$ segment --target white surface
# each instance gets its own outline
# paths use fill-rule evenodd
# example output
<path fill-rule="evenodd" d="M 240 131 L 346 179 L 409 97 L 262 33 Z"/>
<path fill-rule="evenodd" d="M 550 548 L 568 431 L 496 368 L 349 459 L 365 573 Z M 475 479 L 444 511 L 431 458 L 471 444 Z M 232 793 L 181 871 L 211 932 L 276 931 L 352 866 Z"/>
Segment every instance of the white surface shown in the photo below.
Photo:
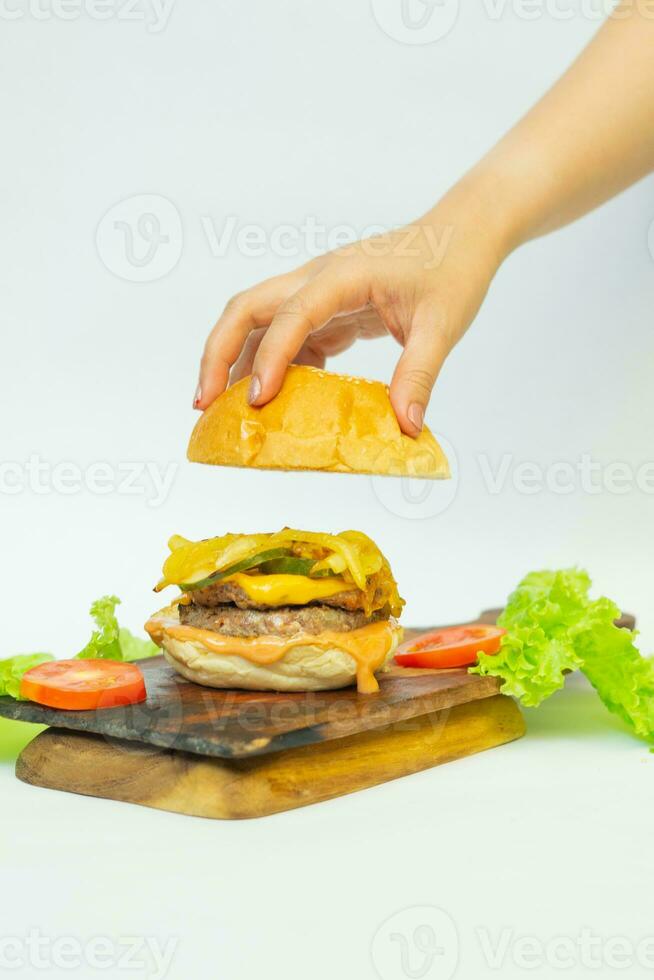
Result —
<path fill-rule="evenodd" d="M 2 593 L 8 605 L 0 654 L 39 649 L 74 654 L 88 638 L 88 604 L 105 591 L 121 595 L 124 624 L 137 628 L 154 606 L 151 594 L 169 533 L 196 535 L 281 526 L 362 527 L 387 551 L 408 602 L 405 622 L 457 621 L 499 602 L 528 568 L 579 563 L 589 568 L 598 588 L 641 616 L 644 649 L 654 650 L 652 596 L 653 496 L 642 491 L 524 495 L 511 480 L 519 463 L 626 462 L 634 471 L 650 458 L 653 267 L 646 240 L 654 212 L 650 180 L 572 228 L 524 249 L 503 268 L 472 331 L 449 360 L 430 409 L 429 422 L 455 449 L 459 474 L 454 500 L 443 513 L 437 496 L 411 502 L 364 478 L 210 471 L 184 463 L 198 358 L 208 328 L 230 294 L 305 257 L 281 257 L 268 247 L 256 258 L 231 245 L 223 257 L 212 255 L 205 228 L 257 224 L 267 233 L 314 218 L 328 228 L 398 224 L 423 212 L 545 89 L 597 27 L 575 4 L 572 19 L 523 17 L 518 6 L 465 5 L 449 34 L 431 45 L 402 44 L 382 32 L 365 0 L 176 4 L 163 31 L 150 31 L 144 20 L 37 18 L 24 3 L 23 16 L 0 24 L 3 137 L 1 266 L 3 270 L 2 459 L 19 479 L 33 453 L 46 465 L 137 462 L 176 467 L 172 488 L 157 507 L 151 482 L 142 494 L 54 491 L 2 492 Z M 171 976 L 270 977 L 374 977 L 370 946 L 377 927 L 398 909 L 418 905 L 441 906 L 457 922 L 463 953 L 457 977 L 496 975 L 482 959 L 474 928 L 511 926 L 517 935 L 577 937 L 585 924 L 601 935 L 637 940 L 649 932 L 651 756 L 597 711 L 588 731 L 571 728 L 579 703 L 573 691 L 530 716 L 531 735 L 518 744 L 343 800 L 258 823 L 215 824 L 32 790 L 16 783 L 5 766 L 2 778 L 2 933 L 20 937 L 31 927 L 56 935 L 180 937 Z M 145 195 L 163 196 L 173 208 L 154 207 L 170 240 L 150 266 L 129 265 L 111 223 L 136 220 Z M 389 378 L 397 351 L 390 341 L 361 346 L 334 362 L 341 370 Z M 488 493 L 482 452 L 494 471 L 509 453 L 509 480 L 501 493 Z M 525 974 L 506 961 L 502 976 Z M 532 973 L 559 976 L 551 964 Z"/>

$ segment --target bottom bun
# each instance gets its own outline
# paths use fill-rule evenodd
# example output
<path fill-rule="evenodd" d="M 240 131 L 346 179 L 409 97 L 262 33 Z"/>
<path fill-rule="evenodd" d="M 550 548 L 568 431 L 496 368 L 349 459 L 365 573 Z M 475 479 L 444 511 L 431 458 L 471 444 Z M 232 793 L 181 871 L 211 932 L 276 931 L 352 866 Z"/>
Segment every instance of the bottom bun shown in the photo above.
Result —
<path fill-rule="evenodd" d="M 309 644 L 293 647 L 278 660 L 266 665 L 257 664 L 237 655 L 212 653 L 197 641 L 176 639 L 164 633 L 160 641 L 165 658 L 177 672 L 190 681 L 209 687 L 298 692 L 337 689 L 352 685 L 357 680 L 357 664 L 353 657 L 337 647 L 325 647 Z M 385 671 L 402 637 L 402 628 L 394 624 L 392 631 L 392 643 L 383 665 L 374 673 Z"/>

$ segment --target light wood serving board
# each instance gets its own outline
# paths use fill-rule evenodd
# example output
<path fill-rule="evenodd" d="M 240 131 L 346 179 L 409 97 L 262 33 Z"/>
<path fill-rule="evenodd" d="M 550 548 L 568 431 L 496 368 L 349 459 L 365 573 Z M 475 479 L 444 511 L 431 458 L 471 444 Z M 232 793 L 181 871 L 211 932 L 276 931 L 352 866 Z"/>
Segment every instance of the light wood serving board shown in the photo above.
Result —
<path fill-rule="evenodd" d="M 522 716 L 512 699 L 498 695 L 468 702 L 358 734 L 249 758 L 226 759 L 152 747 L 141 743 L 108 741 L 103 736 L 52 728 L 39 735 L 23 750 L 16 769 L 19 779 L 37 786 L 137 804 L 188 815 L 225 819 L 238 819 L 265 816 L 341 796 L 487 749 L 523 736 L 525 728 Z"/>
<path fill-rule="evenodd" d="M 524 719 L 512 699 L 500 695 L 497 679 L 467 674 L 467 670 L 409 670 L 396 667 L 380 678 L 380 693 L 360 696 L 355 689 L 299 694 L 213 690 L 193 684 L 176 675 L 161 656 L 142 663 L 149 698 L 141 705 L 90 712 L 63 712 L 0 697 L 0 715 L 51 726 L 25 748 L 15 768 L 20 779 L 33 785 L 144 805 L 185 814 L 227 819 L 263 816 L 343 795 L 506 743 L 524 734 Z M 490 610 L 475 622 L 495 622 L 498 610 Z M 622 623 L 633 627 L 633 618 Z"/>

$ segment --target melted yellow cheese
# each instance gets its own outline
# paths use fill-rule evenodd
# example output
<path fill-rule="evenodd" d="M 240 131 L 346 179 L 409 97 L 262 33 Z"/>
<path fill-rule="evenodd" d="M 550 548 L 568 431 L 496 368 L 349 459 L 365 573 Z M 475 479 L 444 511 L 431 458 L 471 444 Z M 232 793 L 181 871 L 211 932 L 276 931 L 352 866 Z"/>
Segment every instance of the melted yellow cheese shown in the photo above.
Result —
<path fill-rule="evenodd" d="M 305 605 L 311 602 L 329 597 L 353 588 L 352 584 L 348 585 L 342 577 L 338 576 L 319 579 L 313 579 L 307 576 L 287 574 L 261 575 L 249 575 L 238 572 L 223 581 L 237 584 L 254 603 L 270 606 L 291 605 Z"/>
<path fill-rule="evenodd" d="M 380 689 L 374 674 L 383 664 L 392 647 L 398 626 L 395 620 L 375 622 L 359 629 L 345 632 L 324 631 L 319 634 L 301 634 L 290 637 L 263 636 L 250 638 L 236 637 L 177 623 L 172 619 L 155 617 L 146 623 L 145 628 L 155 643 L 161 645 L 164 637 L 196 643 L 213 653 L 239 656 L 254 663 L 267 665 L 278 661 L 293 647 L 305 645 L 326 648 L 335 647 L 350 655 L 355 661 L 357 669 L 357 688 L 360 693 L 375 693 Z"/>

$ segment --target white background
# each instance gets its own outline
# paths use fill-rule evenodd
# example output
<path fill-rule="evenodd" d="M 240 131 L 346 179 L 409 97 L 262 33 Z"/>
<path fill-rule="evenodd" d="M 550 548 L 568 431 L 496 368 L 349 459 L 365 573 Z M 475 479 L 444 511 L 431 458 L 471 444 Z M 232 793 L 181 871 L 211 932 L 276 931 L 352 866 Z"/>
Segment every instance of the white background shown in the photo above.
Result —
<path fill-rule="evenodd" d="M 626 462 L 634 471 L 651 459 L 654 268 L 647 237 L 654 210 L 650 180 L 571 228 L 524 248 L 502 268 L 475 325 L 445 366 L 427 420 L 451 445 L 459 465 L 456 494 L 444 512 L 436 496 L 414 503 L 366 478 L 212 470 L 185 464 L 198 362 L 207 331 L 231 293 L 304 260 L 307 254 L 251 256 L 232 242 L 223 256 L 212 254 L 206 227 L 258 225 L 268 235 L 281 225 L 395 226 L 421 214 L 537 99 L 589 39 L 599 23 L 573 2 L 565 19 L 546 3 L 527 19 L 517 3 L 464 5 L 448 34 L 430 44 L 404 43 L 379 27 L 400 3 L 363 0 L 176 2 L 164 24 L 149 4 L 130 12 L 114 5 L 103 21 L 89 8 L 28 7 L 27 0 L 7 0 L 0 15 L 2 138 L 2 460 L 25 485 L 18 494 L 2 490 L 2 592 L 7 602 L 0 656 L 33 649 L 73 655 L 88 638 L 88 605 L 106 591 L 122 596 L 122 622 L 136 630 L 157 604 L 151 593 L 170 533 L 198 536 L 283 526 L 365 529 L 387 552 L 407 601 L 406 624 L 458 622 L 499 603 L 528 569 L 579 564 L 589 569 L 597 588 L 640 616 L 643 649 L 654 650 L 651 565 L 654 495 L 642 492 L 519 493 L 512 477 L 520 463 Z M 538 937 L 577 936 L 583 927 L 637 941 L 654 930 L 647 913 L 652 759 L 579 685 L 529 716 L 529 736 L 518 744 L 349 798 L 256 823 L 216 824 L 27 789 L 2 767 L 3 934 L 23 936 L 30 926 L 56 935 L 180 937 L 171 977 L 375 977 L 369 949 L 377 927 L 400 908 L 439 905 L 455 920 L 463 953 L 457 977 L 494 975 L 474 937 L 477 926 Z M 51 481 L 38 493 L 20 469 L 32 455 L 46 465 L 138 462 L 173 468 L 174 484 L 159 507 L 150 484 L 140 493 L 59 492 Z M 166 198 L 173 207 L 159 211 L 173 269 L 153 281 L 125 259 L 124 236 L 95 237 L 117 217 L 135 224 L 144 194 Z M 398 351 L 391 340 L 360 345 L 332 363 L 334 368 L 388 380 Z M 494 472 L 505 458 L 505 487 L 493 494 L 483 478 L 484 459 Z M 407 976 L 391 958 L 376 967 L 390 980 Z M 502 975 L 524 976 L 508 954 Z M 559 975 L 550 963 L 533 975 Z"/>

